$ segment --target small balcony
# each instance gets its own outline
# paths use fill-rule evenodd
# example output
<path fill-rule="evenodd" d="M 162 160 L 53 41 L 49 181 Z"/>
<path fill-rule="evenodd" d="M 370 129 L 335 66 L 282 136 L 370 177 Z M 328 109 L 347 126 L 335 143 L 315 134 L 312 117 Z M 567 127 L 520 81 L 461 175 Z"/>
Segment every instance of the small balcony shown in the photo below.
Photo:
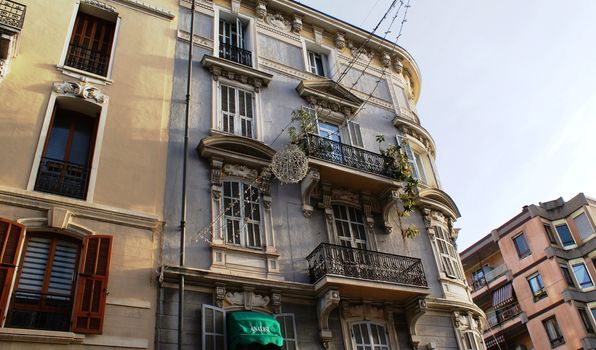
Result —
<path fill-rule="evenodd" d="M 71 44 L 69 45 L 68 54 L 64 65 L 102 76 L 106 76 L 110 57 L 108 52 L 92 50 L 81 46 Z"/>
<path fill-rule="evenodd" d="M 220 42 L 219 47 L 219 57 L 247 66 L 252 67 L 252 52 L 227 43 Z"/>
<path fill-rule="evenodd" d="M 517 302 L 513 304 L 499 309 L 491 313 L 487 313 L 488 324 L 492 327 L 497 327 L 502 325 L 506 322 L 514 318 L 522 312 L 520 306 Z"/>
<path fill-rule="evenodd" d="M 61 195 L 75 198 L 84 199 L 87 191 L 87 184 L 89 168 L 76 164 L 64 161 L 47 158 L 41 158 L 35 186 L 35 190 L 38 191 Z"/>
<path fill-rule="evenodd" d="M 490 271 L 485 273 L 484 276 L 474 280 L 473 279 L 471 283 L 474 292 L 475 292 L 490 284 L 493 281 L 507 273 L 508 269 L 506 265 L 502 264 Z"/>
<path fill-rule="evenodd" d="M 427 282 L 421 260 L 417 258 L 396 255 L 360 249 L 325 243 L 321 243 L 307 258 L 311 282 L 317 290 L 327 286 L 333 285 L 344 289 L 341 294 L 346 295 L 350 294 L 376 296 L 383 298 L 399 298 L 406 295 L 410 296 L 416 294 L 428 294 L 427 287 Z"/>
<path fill-rule="evenodd" d="M 26 7 L 25 5 L 9 0 L 0 0 L 0 29 L 4 28 L 11 32 L 15 32 L 16 33 L 20 32 L 23 26 L 25 17 Z"/>

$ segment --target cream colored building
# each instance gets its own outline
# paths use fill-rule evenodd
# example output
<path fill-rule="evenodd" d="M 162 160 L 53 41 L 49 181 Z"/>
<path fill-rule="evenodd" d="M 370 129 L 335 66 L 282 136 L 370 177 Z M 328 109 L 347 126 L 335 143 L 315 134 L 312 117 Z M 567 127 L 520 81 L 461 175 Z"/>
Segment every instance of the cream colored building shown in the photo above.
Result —
<path fill-rule="evenodd" d="M 20 349 L 153 348 L 156 302 L 155 272 L 158 266 L 164 196 L 168 120 L 170 111 L 177 4 L 170 0 L 18 0 L 0 0 L 0 244 L 0 349 Z"/>

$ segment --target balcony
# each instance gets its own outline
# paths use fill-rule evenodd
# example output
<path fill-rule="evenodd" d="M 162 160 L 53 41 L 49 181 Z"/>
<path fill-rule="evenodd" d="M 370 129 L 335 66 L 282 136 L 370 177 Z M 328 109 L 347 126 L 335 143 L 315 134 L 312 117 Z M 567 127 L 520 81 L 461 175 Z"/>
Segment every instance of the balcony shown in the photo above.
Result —
<path fill-rule="evenodd" d="M 393 160 L 380 154 L 365 150 L 335 141 L 313 134 L 307 134 L 302 143 L 302 148 L 308 156 L 369 173 L 394 179 L 398 179 L 398 174 L 392 173 L 386 165 Z"/>
<path fill-rule="evenodd" d="M 4 28 L 11 32 L 17 33 L 20 32 L 23 26 L 25 17 L 26 7 L 25 5 L 9 0 L 0 0 L 0 29 Z"/>
<path fill-rule="evenodd" d="M 508 269 L 506 265 L 502 264 L 490 271 L 485 273 L 484 276 L 474 280 L 471 283 L 474 292 L 475 292 L 490 284 L 493 281 L 507 273 Z"/>
<path fill-rule="evenodd" d="M 106 76 L 109 63 L 109 52 L 92 50 L 81 46 L 71 44 L 69 45 L 68 54 L 64 65 L 102 76 Z"/>
<path fill-rule="evenodd" d="M 497 327 L 502 325 L 506 322 L 514 318 L 522 312 L 520 306 L 517 302 L 507 307 L 498 309 L 497 311 L 491 313 L 487 313 L 488 322 L 491 327 Z"/>
<path fill-rule="evenodd" d="M 362 297 L 363 295 L 393 298 L 398 298 L 405 295 L 422 294 L 428 294 L 427 287 L 427 282 L 421 260 L 417 258 L 396 255 L 360 249 L 325 243 L 321 243 L 307 258 L 311 282 L 317 290 L 330 285 L 339 286 L 344 289 L 340 294 L 347 295 L 353 293 Z"/>
<path fill-rule="evenodd" d="M 35 186 L 35 190 L 38 191 L 61 195 L 74 198 L 85 199 L 87 188 L 87 181 L 89 172 L 89 168 L 76 164 L 48 158 L 41 158 Z"/>
<path fill-rule="evenodd" d="M 252 52 L 235 46 L 227 43 L 220 42 L 219 47 L 219 57 L 247 66 L 252 67 Z"/>

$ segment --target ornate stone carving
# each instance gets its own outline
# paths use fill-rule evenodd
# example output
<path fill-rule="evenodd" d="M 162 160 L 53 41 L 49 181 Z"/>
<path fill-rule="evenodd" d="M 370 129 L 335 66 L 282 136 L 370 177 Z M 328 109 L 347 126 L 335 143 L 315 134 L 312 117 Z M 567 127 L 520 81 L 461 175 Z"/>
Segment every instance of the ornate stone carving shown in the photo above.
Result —
<path fill-rule="evenodd" d="M 229 292 L 225 293 L 225 301 L 232 305 L 237 305 L 244 306 L 245 310 L 250 310 L 255 307 L 266 308 L 270 301 L 270 297 L 256 294 L 250 288 L 246 288 L 241 292 Z"/>
<path fill-rule="evenodd" d="M 303 27 L 302 16 L 297 15 L 295 14 L 293 19 L 292 22 L 292 32 L 299 35 Z"/>
<path fill-rule="evenodd" d="M 359 194 L 357 193 L 352 192 L 346 189 L 338 189 L 334 188 L 331 192 L 331 199 L 334 200 L 342 201 L 351 203 L 355 205 L 359 205 L 360 199 Z"/>
<path fill-rule="evenodd" d="M 70 82 L 65 81 L 61 83 L 53 83 L 53 90 L 59 94 L 82 98 L 88 100 L 92 100 L 96 103 L 103 103 L 105 100 L 103 93 L 97 88 L 93 86 L 86 83 Z"/>
<path fill-rule="evenodd" d="M 262 199 L 263 199 L 263 205 L 265 210 L 270 210 L 271 208 L 272 202 L 272 198 L 270 196 L 264 195 Z"/>
<path fill-rule="evenodd" d="M 329 349 L 333 338 L 331 330 L 329 328 L 329 323 L 328 321 L 330 313 L 339 305 L 340 300 L 340 296 L 338 290 L 329 290 L 317 300 L 317 313 L 319 318 L 319 322 L 320 336 L 322 344 L 325 349 Z"/>
<path fill-rule="evenodd" d="M 208 70 L 212 73 L 212 77 L 214 81 L 218 81 L 220 76 L 226 78 L 230 80 L 234 80 L 240 82 L 244 84 L 248 84 L 254 86 L 255 92 L 259 91 L 261 87 L 265 85 L 262 79 L 256 78 L 252 78 L 244 74 L 240 74 L 230 70 L 225 70 L 218 66 L 211 66 Z"/>
<path fill-rule="evenodd" d="M 237 15 L 239 12 L 241 4 L 241 0 L 231 0 L 231 7 L 232 13 L 233 13 Z"/>
<path fill-rule="evenodd" d="M 390 215 L 393 208 L 397 209 L 397 204 L 399 200 L 399 193 L 400 195 L 399 189 L 393 188 L 386 191 L 386 193 L 382 197 L 381 203 L 382 201 L 381 209 L 383 218 L 383 222 L 386 234 L 392 234 L 393 230 L 393 225 L 390 219 Z"/>
<path fill-rule="evenodd" d="M 263 0 L 258 0 L 257 3 L 255 11 L 258 18 L 262 20 L 267 16 L 267 1 Z"/>
<path fill-rule="evenodd" d="M 391 62 L 392 63 L 390 54 L 387 52 L 382 52 L 380 57 L 381 59 L 382 65 L 387 68 L 388 68 L 391 66 Z"/>
<path fill-rule="evenodd" d="M 313 25 L 313 29 L 315 41 L 316 45 L 322 45 L 323 33 L 323 29 L 318 27 L 314 27 Z"/>
<path fill-rule="evenodd" d="M 372 50 L 367 50 L 367 48 L 363 46 L 356 46 L 352 41 L 348 41 L 347 43 L 347 47 L 349 48 L 351 53 L 353 57 L 356 57 L 361 60 L 368 61 L 372 60 L 374 56 L 374 54 Z"/>
<path fill-rule="evenodd" d="M 346 46 L 346 44 L 345 33 L 340 32 L 336 32 L 334 36 L 334 40 L 336 48 L 341 50 L 345 48 Z"/>
<path fill-rule="evenodd" d="M 95 0 L 83 0 L 80 2 L 100 9 L 104 11 L 115 13 L 116 13 L 116 11 L 115 7 L 109 5 L 99 1 Z"/>
<path fill-rule="evenodd" d="M 257 181 L 259 188 L 259 189 L 263 194 L 268 195 L 270 194 L 270 189 L 271 181 L 273 177 L 273 174 L 270 167 L 265 167 L 261 172 L 258 178 L 257 177 Z"/>
<path fill-rule="evenodd" d="M 8 75 L 9 71 L 9 60 L 0 59 L 0 81 L 1 81 Z"/>
<path fill-rule="evenodd" d="M 396 72 L 397 74 L 401 74 L 403 70 L 403 66 L 404 68 L 402 61 L 399 57 L 395 56 L 393 59 L 393 68 Z"/>
<path fill-rule="evenodd" d="M 227 292 L 225 295 L 225 299 L 229 304 L 234 305 L 243 305 L 244 303 L 244 294 L 240 292 L 236 292 L 232 293 L 233 292 Z"/>
<path fill-rule="evenodd" d="M 221 179 L 223 162 L 218 160 L 213 160 L 211 166 L 211 184 L 214 185 L 221 185 Z"/>
<path fill-rule="evenodd" d="M 311 204 L 311 197 L 313 192 L 320 180 L 320 175 L 317 169 L 310 169 L 307 174 L 301 182 L 302 203 L 303 213 L 305 217 L 310 217 L 313 211 L 313 208 Z"/>
<path fill-rule="evenodd" d="M 292 29 L 292 25 L 289 20 L 286 19 L 282 14 L 278 13 L 274 14 L 268 14 L 265 18 L 266 23 L 267 23 L 275 28 L 285 32 L 290 32 Z"/>
<path fill-rule="evenodd" d="M 273 292 L 271 295 L 271 301 L 272 305 L 273 313 L 278 314 L 281 312 L 281 294 L 278 292 Z"/>
<path fill-rule="evenodd" d="M 217 285 L 216 288 L 216 303 L 218 307 L 223 308 L 224 306 L 224 302 L 226 294 L 226 290 L 224 285 Z"/>
<path fill-rule="evenodd" d="M 258 175 L 258 171 L 254 169 L 251 169 L 243 165 L 225 164 L 223 167 L 223 173 L 228 176 L 234 176 L 246 179 L 248 180 L 252 180 L 256 179 Z"/>

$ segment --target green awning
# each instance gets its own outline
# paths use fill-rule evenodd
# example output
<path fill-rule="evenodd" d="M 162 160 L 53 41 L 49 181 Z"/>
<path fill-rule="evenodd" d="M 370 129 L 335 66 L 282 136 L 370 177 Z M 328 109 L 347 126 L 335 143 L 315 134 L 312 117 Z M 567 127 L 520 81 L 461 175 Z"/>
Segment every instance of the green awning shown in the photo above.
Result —
<path fill-rule="evenodd" d="M 280 347 L 283 345 L 283 339 L 281 333 L 280 326 L 277 320 L 273 317 L 269 315 L 256 312 L 244 311 L 231 312 L 226 314 L 227 322 L 228 349 L 233 350 L 240 344 L 247 344 L 256 343 L 265 346 L 271 344 Z"/>

